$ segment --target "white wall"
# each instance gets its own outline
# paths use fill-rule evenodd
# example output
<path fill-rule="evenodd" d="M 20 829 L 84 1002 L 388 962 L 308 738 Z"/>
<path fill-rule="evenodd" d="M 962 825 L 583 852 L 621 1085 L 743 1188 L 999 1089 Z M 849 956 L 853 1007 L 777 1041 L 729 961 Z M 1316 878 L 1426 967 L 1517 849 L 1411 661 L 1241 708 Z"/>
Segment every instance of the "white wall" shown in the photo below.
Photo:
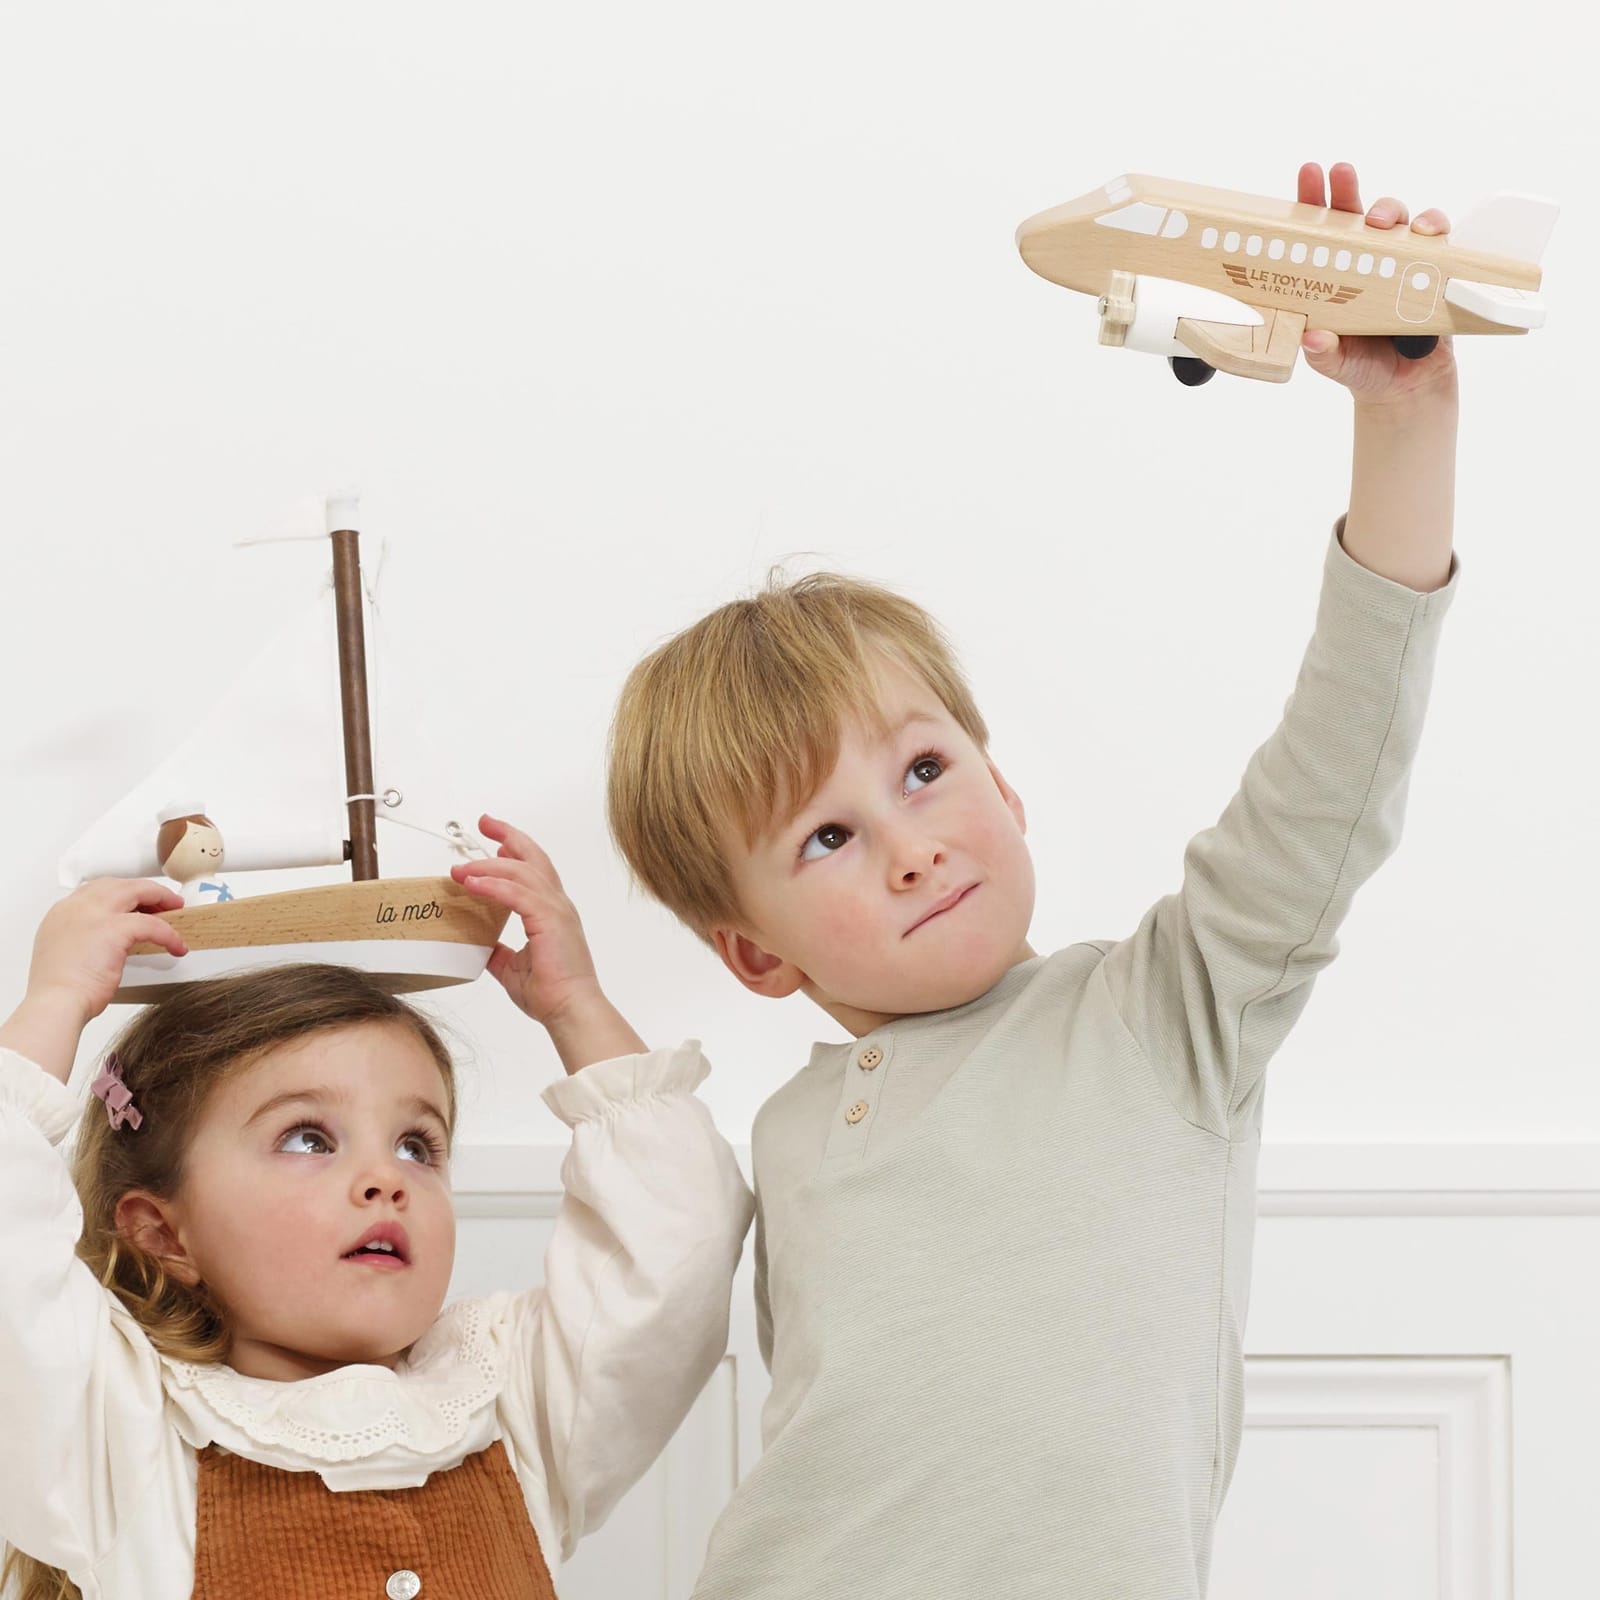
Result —
<path fill-rule="evenodd" d="M 1448 624 L 1403 850 L 1356 903 L 1338 961 L 1273 1069 L 1268 1141 L 1592 1141 L 1600 1137 L 1600 1077 L 1580 1004 L 1595 969 L 1593 358 L 1584 343 L 1597 121 L 1589 61 L 1556 11 L 1465 4 L 1442 29 L 1423 7 L 1148 8 L 696 5 L 145 4 L 8 7 L 0 24 L 0 592 L 1 974 L 16 993 L 60 850 L 165 752 L 230 663 L 304 587 L 315 547 L 233 551 L 307 497 L 356 480 L 371 530 L 389 538 L 385 616 L 435 679 L 456 792 L 524 822 L 551 850 L 580 904 L 613 995 L 652 1039 L 702 1035 L 717 1068 L 707 1098 L 735 1141 L 828 1018 L 746 997 L 692 940 L 627 890 L 601 820 L 603 730 L 619 683 L 639 652 L 796 552 L 898 585 L 942 617 L 965 655 L 1004 769 L 1027 800 L 1041 886 L 1035 945 L 1123 935 L 1175 880 L 1185 840 L 1214 819 L 1290 691 L 1348 467 L 1347 397 L 1305 369 L 1285 388 L 1227 380 L 1186 391 L 1154 360 L 1097 347 L 1090 304 L 1029 274 L 1011 243 L 1017 221 L 1128 169 L 1288 195 L 1300 160 L 1355 160 L 1367 187 L 1456 214 L 1498 187 L 1549 193 L 1566 205 L 1545 261 L 1551 326 L 1525 339 L 1462 341 L 1461 594 Z M 489 982 L 441 998 L 470 1066 L 466 1140 L 548 1142 L 558 1130 L 536 1099 L 555 1057 Z"/>
<path fill-rule="evenodd" d="M 1246 1336 L 1244 1432 L 1238 1464 L 1217 1524 L 1209 1594 L 1219 1600 L 1567 1600 L 1594 1592 L 1592 1527 L 1600 1474 L 1592 1442 L 1600 1425 L 1600 1387 L 1592 1357 L 1600 1294 L 1593 1272 L 1572 1269 L 1600 1253 L 1600 1175 L 1593 1162 L 1553 1161 L 1548 1146 L 1323 1145 L 1277 1145 L 1263 1153 L 1250 1327 Z M 758 1353 L 748 1251 L 734 1291 L 728 1354 L 668 1448 L 558 1577 L 564 1600 L 687 1600 L 712 1526 L 735 1483 L 756 1461 L 766 1378 Z M 451 1297 L 504 1287 L 509 1264 L 518 1281 L 533 1281 L 560 1195 L 559 1153 L 477 1147 L 455 1174 L 462 1222 Z"/>

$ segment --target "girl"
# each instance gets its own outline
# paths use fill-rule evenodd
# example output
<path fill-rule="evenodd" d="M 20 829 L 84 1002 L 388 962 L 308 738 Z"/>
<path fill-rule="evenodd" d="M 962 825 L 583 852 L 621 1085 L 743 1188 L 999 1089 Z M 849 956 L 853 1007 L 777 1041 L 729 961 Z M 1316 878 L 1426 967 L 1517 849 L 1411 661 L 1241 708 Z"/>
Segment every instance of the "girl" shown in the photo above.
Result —
<path fill-rule="evenodd" d="M 578 920 L 543 854 L 522 835 L 485 817 L 501 858 L 460 872 L 472 890 L 514 906 L 530 936 L 523 951 L 496 950 L 489 969 L 550 1032 L 570 1076 L 543 1096 L 574 1133 L 542 1287 L 443 1306 L 455 1248 L 448 1166 L 456 1103 L 449 1056 L 427 1020 L 361 975 L 339 967 L 284 967 L 202 985 L 141 1012 L 115 1043 L 83 1109 L 66 1087 L 80 1029 L 108 1003 L 131 945 L 148 939 L 182 956 L 183 940 L 159 915 L 180 899 L 151 881 L 98 880 L 57 904 L 40 925 L 25 998 L 0 1033 L 0 1415 L 0 1536 L 11 1545 L 4 1593 L 21 1599 L 314 1600 L 517 1600 L 554 1596 L 546 1558 L 566 1557 L 662 1449 L 725 1351 L 730 1284 L 753 1201 L 695 1089 L 707 1071 L 695 1047 L 648 1052 L 599 991 Z M 56 1147 L 78 1123 L 70 1180 Z"/>

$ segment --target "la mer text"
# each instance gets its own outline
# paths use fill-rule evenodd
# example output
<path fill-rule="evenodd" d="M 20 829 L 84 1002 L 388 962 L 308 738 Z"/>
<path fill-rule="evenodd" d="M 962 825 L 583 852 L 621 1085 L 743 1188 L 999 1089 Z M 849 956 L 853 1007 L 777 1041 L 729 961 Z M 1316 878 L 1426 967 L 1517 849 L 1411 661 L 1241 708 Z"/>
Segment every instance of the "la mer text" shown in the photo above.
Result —
<path fill-rule="evenodd" d="M 416 921 L 425 921 L 442 915 L 442 907 L 436 902 L 431 901 L 424 903 L 407 903 L 400 907 L 380 904 L 374 920 L 378 923 L 391 923 L 398 920 L 403 922 Z"/>

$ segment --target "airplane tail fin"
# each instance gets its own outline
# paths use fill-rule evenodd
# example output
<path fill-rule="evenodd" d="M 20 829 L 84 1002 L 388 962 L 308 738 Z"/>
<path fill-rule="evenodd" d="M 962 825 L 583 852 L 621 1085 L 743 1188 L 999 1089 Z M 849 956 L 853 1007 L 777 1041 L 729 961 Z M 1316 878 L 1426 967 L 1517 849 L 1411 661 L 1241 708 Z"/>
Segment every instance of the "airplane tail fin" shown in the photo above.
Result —
<path fill-rule="evenodd" d="M 1531 262 L 1540 261 L 1559 212 L 1558 204 L 1542 197 L 1506 192 L 1487 197 L 1477 205 L 1450 231 L 1449 240 L 1454 247 Z"/>

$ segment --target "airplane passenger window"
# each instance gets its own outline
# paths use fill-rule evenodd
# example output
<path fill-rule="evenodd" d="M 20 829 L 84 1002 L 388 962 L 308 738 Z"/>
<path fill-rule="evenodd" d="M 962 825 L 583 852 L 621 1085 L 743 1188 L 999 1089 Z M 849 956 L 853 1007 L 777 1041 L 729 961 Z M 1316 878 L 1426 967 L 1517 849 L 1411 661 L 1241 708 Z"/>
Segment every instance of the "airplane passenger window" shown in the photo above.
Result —
<path fill-rule="evenodd" d="M 1293 263 L 1298 264 L 1304 263 L 1308 254 L 1308 246 L 1303 242 L 1295 242 L 1292 247 L 1290 253 L 1290 258 Z"/>
<path fill-rule="evenodd" d="M 1392 278 L 1396 270 L 1396 259 L 1390 256 L 1384 256 L 1379 265 L 1379 275 L 1384 278 Z"/>
<path fill-rule="evenodd" d="M 1334 264 L 1337 270 L 1343 271 L 1349 268 L 1351 261 L 1351 252 L 1347 250 L 1340 250 L 1336 255 Z"/>
<path fill-rule="evenodd" d="M 1262 240 L 1260 236 L 1251 235 L 1246 242 L 1246 254 L 1253 256 L 1258 255 L 1262 248 Z"/>
<path fill-rule="evenodd" d="M 1239 248 L 1240 238 L 1239 233 L 1235 231 L 1229 231 L 1224 240 L 1224 250 L 1231 252 L 1235 251 Z"/>
<path fill-rule="evenodd" d="M 1134 202 L 1117 210 L 1095 217 L 1095 223 L 1122 230 L 1141 233 L 1153 236 L 1158 233 L 1166 208 L 1145 202 Z"/>
<path fill-rule="evenodd" d="M 1269 259 L 1278 260 L 1284 256 L 1286 246 L 1283 240 L 1274 238 L 1268 245 L 1268 253 Z"/>
<path fill-rule="evenodd" d="M 1215 247 L 1218 241 L 1218 230 L 1213 227 L 1208 227 L 1203 232 L 1201 238 L 1202 248 L 1211 249 Z"/>
<path fill-rule="evenodd" d="M 1319 245 L 1315 249 L 1313 256 L 1313 266 L 1322 267 L 1328 263 L 1330 253 L 1328 247 Z"/>
<path fill-rule="evenodd" d="M 1357 262 L 1357 272 L 1363 275 L 1369 275 L 1373 269 L 1374 257 L 1369 253 L 1362 253 Z"/>

